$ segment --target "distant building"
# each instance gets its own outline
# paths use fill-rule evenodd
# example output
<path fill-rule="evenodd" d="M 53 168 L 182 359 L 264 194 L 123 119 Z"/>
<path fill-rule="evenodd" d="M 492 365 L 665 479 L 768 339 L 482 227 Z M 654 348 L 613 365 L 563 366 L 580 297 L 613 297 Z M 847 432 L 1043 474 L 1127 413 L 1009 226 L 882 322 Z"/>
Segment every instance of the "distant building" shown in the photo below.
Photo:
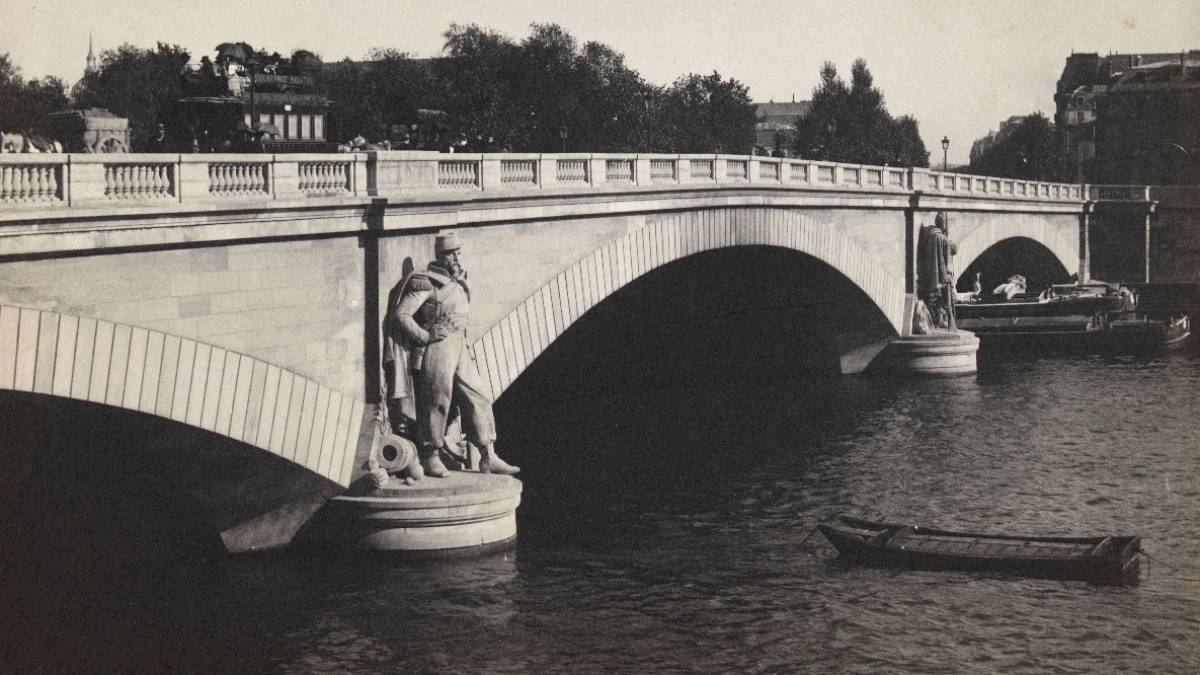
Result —
<path fill-rule="evenodd" d="M 792 157 L 797 131 L 796 126 L 798 119 L 810 109 L 810 102 L 806 101 L 780 102 L 752 103 L 756 121 L 755 127 L 756 133 L 755 150 L 768 155 L 780 153 L 784 156 Z"/>
<path fill-rule="evenodd" d="M 972 148 L 970 152 L 970 161 L 974 162 L 992 147 L 1006 138 L 1019 126 L 1021 122 L 1027 116 L 1021 115 L 1016 115 L 1008 118 L 1000 123 L 998 130 L 989 132 L 986 136 L 978 139 L 972 144 Z"/>
<path fill-rule="evenodd" d="M 96 72 L 98 68 L 98 64 L 97 59 L 94 53 L 92 35 L 89 31 L 89 45 L 87 57 L 86 56 L 85 74 Z"/>
<path fill-rule="evenodd" d="M 1063 149 L 1075 180 L 1100 183 L 1196 184 L 1200 180 L 1200 88 L 1200 50 L 1177 53 L 1113 54 L 1103 57 L 1093 53 L 1069 56 L 1056 88 L 1056 124 L 1062 132 Z"/>

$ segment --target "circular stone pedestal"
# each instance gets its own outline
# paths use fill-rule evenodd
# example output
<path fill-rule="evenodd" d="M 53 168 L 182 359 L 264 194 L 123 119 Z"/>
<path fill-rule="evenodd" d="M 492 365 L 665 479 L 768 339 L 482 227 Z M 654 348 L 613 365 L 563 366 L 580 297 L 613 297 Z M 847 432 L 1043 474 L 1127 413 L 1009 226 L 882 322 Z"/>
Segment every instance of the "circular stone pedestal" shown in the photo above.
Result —
<path fill-rule="evenodd" d="M 977 372 L 977 354 L 980 342 L 977 336 L 970 332 L 961 330 L 954 332 L 943 332 L 903 337 L 889 344 L 882 356 L 887 369 L 893 372 L 935 376 L 971 374 Z"/>
<path fill-rule="evenodd" d="M 410 487 L 394 477 L 382 488 L 363 495 L 333 497 L 317 516 L 321 518 L 319 537 L 326 543 L 337 543 L 362 549 L 429 554 L 450 554 L 492 550 L 510 544 L 516 537 L 516 512 L 522 489 L 520 481 L 507 476 L 453 470 L 447 478 L 426 477 Z"/>

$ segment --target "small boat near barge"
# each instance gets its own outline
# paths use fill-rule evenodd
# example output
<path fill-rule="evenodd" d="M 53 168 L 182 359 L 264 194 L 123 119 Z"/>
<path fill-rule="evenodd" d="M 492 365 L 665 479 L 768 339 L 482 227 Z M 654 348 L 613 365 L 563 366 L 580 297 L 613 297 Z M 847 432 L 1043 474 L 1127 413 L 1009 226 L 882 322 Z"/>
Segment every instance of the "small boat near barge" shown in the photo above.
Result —
<path fill-rule="evenodd" d="M 840 515 L 836 522 L 820 524 L 818 528 L 835 547 L 843 559 L 874 566 L 941 571 L 945 570 L 1010 573 L 1035 577 L 1086 581 L 1100 585 L 1123 585 L 1136 582 L 1139 570 L 1140 536 L 1060 537 L 997 535 L 958 532 L 907 525 L 876 522 Z"/>
<path fill-rule="evenodd" d="M 1190 317 L 1184 313 L 1163 317 L 1156 317 L 1140 312 L 1113 312 L 1103 317 L 1105 329 L 1101 334 L 1103 340 L 1102 347 L 1106 352 L 1123 353 L 1156 352 L 1176 350 L 1185 347 L 1191 334 L 1190 327 Z"/>

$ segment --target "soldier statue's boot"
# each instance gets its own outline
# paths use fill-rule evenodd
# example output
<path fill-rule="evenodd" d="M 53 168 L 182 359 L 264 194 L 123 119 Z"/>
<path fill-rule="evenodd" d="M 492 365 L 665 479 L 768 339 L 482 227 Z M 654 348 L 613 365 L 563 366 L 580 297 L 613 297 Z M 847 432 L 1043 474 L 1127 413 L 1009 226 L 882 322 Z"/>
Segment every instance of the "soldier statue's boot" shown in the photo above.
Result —
<path fill-rule="evenodd" d="M 482 449 L 479 467 L 481 473 L 492 473 L 504 475 L 514 475 L 520 472 L 520 468 L 509 464 L 499 457 L 492 446 L 488 446 Z"/>
<path fill-rule="evenodd" d="M 420 455 L 420 463 L 425 476 L 437 478 L 443 478 L 448 476 L 449 472 L 440 459 L 438 450 L 434 448 L 422 448 Z"/>

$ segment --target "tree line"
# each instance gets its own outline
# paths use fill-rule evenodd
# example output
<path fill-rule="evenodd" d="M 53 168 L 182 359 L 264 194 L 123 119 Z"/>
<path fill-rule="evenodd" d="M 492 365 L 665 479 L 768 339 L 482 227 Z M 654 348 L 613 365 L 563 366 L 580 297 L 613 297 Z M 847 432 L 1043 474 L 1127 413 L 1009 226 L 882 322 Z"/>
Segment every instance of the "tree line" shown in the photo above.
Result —
<path fill-rule="evenodd" d="M 581 42 L 556 24 L 532 24 L 528 35 L 519 41 L 482 26 L 453 24 L 445 31 L 443 56 L 422 60 L 395 49 L 373 49 L 365 59 L 323 63 L 317 53 L 301 49 L 288 56 L 256 50 L 256 64 L 284 64 L 308 70 L 329 101 L 325 136 L 341 142 L 360 135 L 370 140 L 390 139 L 439 110 L 441 117 L 428 118 L 447 135 L 518 152 L 641 152 L 750 154 L 754 150 L 756 120 L 747 85 L 719 73 L 682 75 L 666 86 L 651 84 L 626 63 L 624 55 L 601 42 Z M 890 116 L 864 60 L 854 62 L 849 85 L 841 79 L 832 63 L 824 64 L 808 113 L 799 119 L 791 148 L 796 155 L 811 159 L 876 164 L 928 166 L 928 156 L 915 118 Z M 98 69 L 87 73 L 72 92 L 75 108 L 102 107 L 130 120 L 131 144 L 135 151 L 146 146 L 171 102 L 186 95 L 180 72 L 192 58 L 181 46 L 158 43 L 153 50 L 126 45 L 102 53 Z M 55 77 L 25 82 L 6 54 L 0 60 L 0 129 L 45 131 L 46 114 L 67 107 L 66 86 Z"/>

